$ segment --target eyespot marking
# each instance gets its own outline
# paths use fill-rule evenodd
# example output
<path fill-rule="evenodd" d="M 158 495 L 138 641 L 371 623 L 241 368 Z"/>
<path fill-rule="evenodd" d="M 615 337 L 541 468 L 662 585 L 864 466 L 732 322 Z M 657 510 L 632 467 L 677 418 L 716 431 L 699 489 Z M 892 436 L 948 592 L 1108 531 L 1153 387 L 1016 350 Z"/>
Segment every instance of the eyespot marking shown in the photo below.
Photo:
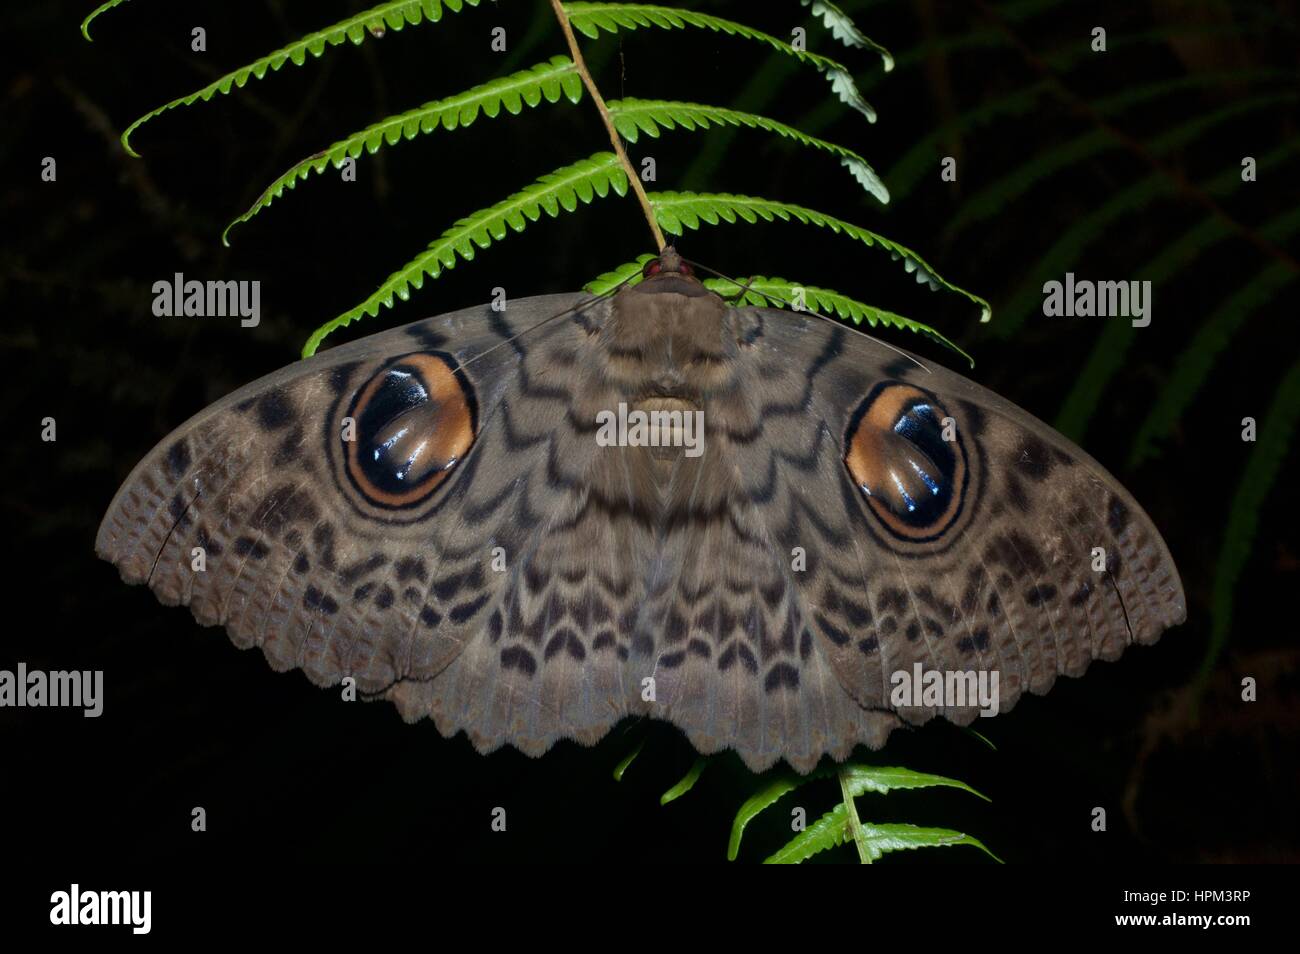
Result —
<path fill-rule="evenodd" d="M 968 482 L 968 460 L 959 427 L 947 441 L 943 422 L 950 414 L 933 395 L 906 383 L 887 381 L 875 387 L 852 415 L 844 440 L 844 464 L 871 512 L 889 534 L 905 542 L 922 543 L 938 539 L 956 520 L 962 509 Z"/>
<path fill-rule="evenodd" d="M 477 409 L 472 386 L 458 370 L 454 359 L 441 351 L 406 354 L 387 363 L 358 391 L 347 414 L 356 422 L 355 440 L 343 441 L 346 474 L 357 491 L 371 504 L 388 509 L 402 509 L 417 505 L 428 499 L 467 454 L 477 435 Z"/>

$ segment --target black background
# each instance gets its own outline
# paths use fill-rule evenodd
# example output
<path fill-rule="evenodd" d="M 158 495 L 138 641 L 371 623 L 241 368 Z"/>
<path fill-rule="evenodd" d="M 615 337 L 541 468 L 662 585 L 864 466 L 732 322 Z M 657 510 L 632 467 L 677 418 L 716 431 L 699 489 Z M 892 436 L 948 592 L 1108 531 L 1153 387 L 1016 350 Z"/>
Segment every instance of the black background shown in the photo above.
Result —
<path fill-rule="evenodd" d="M 116 487 L 139 458 L 176 425 L 220 396 L 293 360 L 311 329 L 358 301 L 456 218 L 497 201 L 545 172 L 608 147 L 589 99 L 417 139 L 360 161 L 358 183 L 314 176 L 220 244 L 221 229 L 288 165 L 378 118 L 566 51 L 544 3 L 505 2 L 345 48 L 144 125 L 132 140 L 144 159 L 127 158 L 115 138 L 135 116 L 364 5 L 346 0 L 133 1 L 97 21 L 92 45 L 76 29 L 91 2 L 6 3 L 0 24 L 12 44 L 0 98 L 3 228 L 0 291 L 4 423 L 2 509 L 8 555 L 0 668 L 104 669 L 106 704 L 99 720 L 60 710 L 0 710 L 0 802 L 9 850 L 211 867 L 271 857 L 326 862 L 722 862 L 734 810 L 760 784 L 731 756 L 715 760 L 691 794 L 663 808 L 657 798 L 690 767 L 695 754 L 671 726 L 624 722 L 593 750 L 563 742 L 538 761 L 508 750 L 481 757 L 462 736 L 444 741 L 429 722 L 407 727 L 389 705 L 352 705 L 267 666 L 94 559 L 93 532 Z M 1296 350 L 1296 282 L 1243 324 L 1160 456 L 1133 470 L 1123 466 L 1135 430 L 1200 321 L 1270 260 L 1295 268 L 1295 250 L 1264 247 L 1257 226 L 1297 202 L 1295 159 L 1208 207 L 1194 184 L 1120 217 L 1071 265 L 1079 276 L 1123 280 L 1209 214 L 1230 218 L 1235 230 L 1154 290 L 1154 316 L 1108 385 L 1080 442 L 1130 488 L 1164 533 L 1186 584 L 1189 621 L 1162 639 L 978 726 L 997 750 L 943 723 L 900 734 L 862 759 L 965 779 L 993 801 L 946 790 L 861 799 L 864 819 L 949 826 L 973 834 L 1009 862 L 1294 861 L 1300 846 L 1296 812 L 1296 458 L 1290 450 L 1266 504 L 1239 587 L 1229 641 L 1194 724 L 1178 705 L 1207 651 L 1211 589 L 1228 509 L 1252 446 L 1240 440 L 1241 417 L 1261 417 Z M 1248 112 L 1152 162 L 1150 140 L 1175 124 L 1261 91 L 1251 81 L 1213 83 L 1113 117 L 1110 146 L 1045 177 L 976 228 L 944 231 L 971 193 L 1058 145 L 1103 127 L 1089 107 L 1130 87 L 1191 74 L 1266 65 L 1295 74 L 1299 47 L 1295 2 L 1052 4 L 845 2 L 865 31 L 900 54 L 900 68 L 884 76 L 874 55 L 836 45 L 795 2 L 696 4 L 782 36 L 805 24 L 812 48 L 848 62 L 882 117 L 874 127 L 833 100 L 815 70 L 783 66 L 763 80 L 774 59 L 754 45 L 706 33 L 647 30 L 583 42 L 606 95 L 674 98 L 744 107 L 755 82 L 778 90 L 760 111 L 797 124 L 810 115 L 827 122 L 812 131 L 859 150 L 885 175 L 916 142 L 958 114 L 1053 76 L 1059 83 L 1023 112 L 943 137 L 917 187 L 883 210 L 828 158 L 762 134 L 674 133 L 630 148 L 657 160 L 659 187 L 758 194 L 820 208 L 913 247 L 953 281 L 998 304 L 1057 275 L 1034 273 L 1040 253 L 1082 217 L 1147 175 L 1196 184 L 1296 137 L 1294 103 Z M 729 274 L 777 274 L 836 289 L 930 323 L 975 354 L 974 378 L 1050 422 L 1069 392 L 1105 320 L 1032 317 L 1010 338 L 987 333 L 961 298 L 921 290 L 884 256 L 817 228 L 779 224 L 709 228 L 681 240 L 683 253 Z M 498 284 L 513 297 L 567 291 L 650 248 L 649 236 L 630 197 L 532 225 L 336 341 L 484 301 Z M 263 322 L 154 318 L 151 285 L 179 270 L 188 278 L 261 279 Z M 750 827 L 741 859 L 759 860 L 789 837 L 786 802 Z M 1087 44 L 1095 25 L 1107 27 L 1113 49 L 1054 72 L 1044 57 Z M 965 848 L 891 856 L 888 862 L 981 863 L 984 855 Z M 815 817 L 838 799 L 834 783 L 816 782 L 794 798 Z M 904 331 L 885 338 L 955 368 L 959 359 Z M 1259 678 L 1261 702 L 1243 707 L 1230 689 L 1243 674 Z M 646 747 L 620 783 L 611 769 L 643 739 Z M 935 43 L 993 30 L 998 39 L 975 47 Z M 940 182 L 939 156 L 958 156 L 958 183 Z M 506 26 L 511 52 L 490 52 L 489 31 Z M 508 833 L 489 831 L 493 807 L 508 809 Z M 42 157 L 58 159 L 57 183 L 40 182 Z M 190 52 L 190 29 L 206 27 L 207 53 Z M 702 177 L 693 160 L 720 148 L 719 163 Z M 1108 808 L 1109 831 L 1090 830 L 1092 807 Z M 207 809 L 208 833 L 190 832 L 193 806 Z M 58 419 L 57 443 L 39 440 L 43 417 Z"/>

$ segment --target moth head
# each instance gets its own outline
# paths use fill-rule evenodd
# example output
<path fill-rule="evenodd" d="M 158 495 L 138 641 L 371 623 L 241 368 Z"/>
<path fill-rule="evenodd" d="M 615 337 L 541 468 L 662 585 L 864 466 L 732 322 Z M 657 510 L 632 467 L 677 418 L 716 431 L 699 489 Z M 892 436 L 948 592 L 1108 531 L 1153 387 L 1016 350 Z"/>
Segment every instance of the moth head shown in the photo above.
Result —
<path fill-rule="evenodd" d="M 694 271 L 690 264 L 683 260 L 672 245 L 665 247 L 659 256 L 647 262 L 642 271 L 643 278 L 649 278 L 655 275 L 675 273 L 689 277 L 694 276 Z"/>
<path fill-rule="evenodd" d="M 670 292 L 693 297 L 702 297 L 712 295 L 696 278 L 692 266 L 679 255 L 672 245 L 665 247 L 659 256 L 647 262 L 642 269 L 643 281 L 630 290 L 643 294 L 655 294 Z"/>

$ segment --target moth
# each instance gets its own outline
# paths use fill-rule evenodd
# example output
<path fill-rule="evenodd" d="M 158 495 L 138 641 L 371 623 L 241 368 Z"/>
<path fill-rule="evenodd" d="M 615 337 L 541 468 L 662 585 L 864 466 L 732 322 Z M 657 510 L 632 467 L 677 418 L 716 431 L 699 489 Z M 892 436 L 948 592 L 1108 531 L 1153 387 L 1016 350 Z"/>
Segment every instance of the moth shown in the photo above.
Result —
<path fill-rule="evenodd" d="M 274 670 L 300 669 L 322 688 L 351 677 L 364 697 L 390 699 L 408 722 L 430 717 L 445 737 L 463 730 L 480 752 L 508 744 L 538 756 L 561 737 L 592 745 L 628 714 L 673 722 L 702 754 L 732 748 L 756 772 L 782 760 L 806 772 L 826 753 L 841 761 L 861 742 L 878 749 L 894 729 L 940 716 L 967 725 L 979 706 L 918 698 L 897 705 L 897 673 L 997 673 L 1003 712 L 1025 692 L 1045 693 L 1060 674 L 1080 676 L 1094 659 L 1112 659 L 1185 619 L 1185 596 L 1168 548 L 1136 501 L 1095 460 L 1038 420 L 973 382 L 820 316 L 777 309 L 728 306 L 671 248 L 646 266 L 644 280 L 607 297 L 548 295 L 458 311 L 350 342 L 266 376 L 207 408 L 163 440 L 127 477 L 98 529 L 97 553 L 167 604 L 187 604 L 200 624 L 224 626 L 237 647 L 259 647 Z M 694 454 L 681 439 L 689 421 L 700 422 Z"/>

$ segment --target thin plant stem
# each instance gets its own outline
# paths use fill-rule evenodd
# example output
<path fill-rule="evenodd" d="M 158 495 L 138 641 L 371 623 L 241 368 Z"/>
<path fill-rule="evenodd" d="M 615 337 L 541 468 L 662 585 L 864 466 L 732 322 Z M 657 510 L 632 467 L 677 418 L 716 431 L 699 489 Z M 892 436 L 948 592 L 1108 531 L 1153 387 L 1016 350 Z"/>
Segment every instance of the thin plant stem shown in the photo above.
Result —
<path fill-rule="evenodd" d="M 862 864 L 872 864 L 867 844 L 866 837 L 856 810 L 856 804 L 849 790 L 846 768 L 841 766 L 837 771 L 843 802 L 847 811 L 849 826 Z"/>
<path fill-rule="evenodd" d="M 551 0 L 551 4 L 569 47 L 572 58 L 584 85 L 595 103 L 616 154 L 624 168 L 630 184 L 640 204 L 659 251 L 663 250 L 667 244 L 639 178 L 622 144 L 621 138 L 604 101 L 591 76 L 579 47 L 568 16 L 560 0 Z"/>

